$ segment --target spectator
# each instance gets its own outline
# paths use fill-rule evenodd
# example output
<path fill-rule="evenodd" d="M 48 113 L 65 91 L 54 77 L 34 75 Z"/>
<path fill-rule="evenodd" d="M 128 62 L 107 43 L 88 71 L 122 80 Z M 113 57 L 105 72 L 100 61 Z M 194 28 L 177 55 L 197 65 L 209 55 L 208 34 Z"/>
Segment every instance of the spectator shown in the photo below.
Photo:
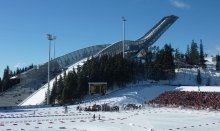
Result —
<path fill-rule="evenodd" d="M 188 107 L 198 109 L 205 109 L 209 108 L 214 109 L 220 109 L 220 93 L 214 92 L 194 92 L 176 91 L 169 91 L 161 94 L 156 98 L 148 102 L 148 104 L 154 104 L 152 105 L 158 104 L 162 106 L 168 106 L 177 107 L 181 106 L 184 107 Z"/>
<path fill-rule="evenodd" d="M 94 113 L 93 118 L 95 121 L 95 115 Z"/>

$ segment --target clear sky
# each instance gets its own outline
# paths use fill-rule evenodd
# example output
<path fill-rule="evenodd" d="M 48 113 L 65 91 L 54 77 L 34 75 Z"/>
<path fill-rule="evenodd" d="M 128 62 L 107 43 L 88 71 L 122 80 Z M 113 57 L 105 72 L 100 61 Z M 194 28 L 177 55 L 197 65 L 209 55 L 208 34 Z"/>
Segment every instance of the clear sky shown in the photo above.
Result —
<path fill-rule="evenodd" d="M 161 47 L 166 43 L 171 43 L 174 48 L 178 48 L 182 51 L 185 52 L 187 45 L 193 40 L 198 43 L 201 38 L 203 40 L 204 50 L 206 53 L 216 55 L 220 50 L 220 0 L 0 0 L 0 76 L 1 78 L 4 68 L 8 65 L 13 70 L 17 67 L 23 67 L 32 64 L 40 64 L 46 62 L 48 59 L 48 42 L 46 34 L 50 33 L 57 36 L 56 43 L 56 55 L 59 56 L 69 53 L 78 49 L 98 44 L 110 43 L 122 40 L 123 36 L 122 31 L 122 16 L 126 16 L 126 39 L 130 40 L 134 40 L 142 36 L 162 18 L 165 16 L 173 14 L 179 17 L 179 18 L 165 33 L 155 44 Z"/>

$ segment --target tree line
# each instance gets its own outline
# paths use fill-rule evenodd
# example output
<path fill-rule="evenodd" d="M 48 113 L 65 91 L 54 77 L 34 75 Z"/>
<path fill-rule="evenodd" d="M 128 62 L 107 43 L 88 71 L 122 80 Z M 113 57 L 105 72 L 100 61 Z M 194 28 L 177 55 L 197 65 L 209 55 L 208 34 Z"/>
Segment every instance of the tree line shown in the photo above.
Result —
<path fill-rule="evenodd" d="M 17 68 L 16 71 L 14 71 L 10 70 L 9 66 L 7 66 L 4 70 L 3 75 L 3 77 L 2 80 L 0 76 L 0 92 L 2 92 L 6 90 L 19 83 L 21 81 L 18 79 L 11 79 L 12 77 L 22 73 L 29 70 L 33 68 L 33 64 L 32 64 L 29 66 L 21 68 Z"/>
<path fill-rule="evenodd" d="M 205 60 L 205 56 L 208 55 L 204 53 L 202 40 L 200 40 L 200 43 L 198 47 L 198 45 L 193 39 L 190 45 L 187 45 L 187 48 L 185 53 L 181 53 L 177 48 L 175 51 L 175 59 L 176 61 L 185 63 L 191 66 L 191 67 L 198 66 L 204 68 L 206 68 Z"/>
<path fill-rule="evenodd" d="M 170 44 L 167 44 L 160 50 L 156 47 L 149 48 L 144 51 L 148 54 L 143 56 L 144 62 L 142 60 L 126 58 L 123 58 L 122 54 L 116 54 L 111 56 L 109 55 L 105 55 L 98 57 L 93 57 L 85 62 L 82 66 L 78 66 L 77 69 L 73 69 L 73 71 L 67 72 L 69 73 L 64 72 L 64 76 L 60 75 L 59 78 L 55 78 L 55 82 L 53 83 L 53 87 L 50 96 L 50 104 L 54 104 L 55 102 L 62 103 L 73 101 L 77 99 L 80 99 L 85 96 L 88 92 L 88 82 L 108 82 L 108 89 L 116 85 L 120 88 L 129 83 L 136 83 L 137 81 L 149 79 L 159 80 L 171 79 L 175 76 L 175 68 L 173 52 L 174 51 Z"/>
<path fill-rule="evenodd" d="M 192 39 L 191 45 L 187 45 L 187 49 L 185 54 L 179 52 L 179 50 L 176 50 L 175 55 L 175 60 L 179 62 L 182 62 L 190 66 L 187 67 L 189 68 L 196 67 L 206 68 L 206 63 L 205 65 L 206 59 L 205 61 L 205 56 L 208 56 L 204 53 L 202 40 L 200 40 L 200 43 L 198 47 L 198 44 L 193 40 Z M 197 69 L 197 73 L 196 80 L 198 85 L 201 85 L 202 81 L 200 69 L 199 68 Z M 209 84 L 208 82 L 207 84 Z"/>
<path fill-rule="evenodd" d="M 192 40 L 191 44 L 187 45 L 187 49 L 185 53 L 180 52 L 177 48 L 174 50 L 170 44 L 165 44 L 161 50 L 158 46 L 154 46 L 144 49 L 141 59 L 137 58 L 123 58 L 121 54 L 116 54 L 111 56 L 105 55 L 98 57 L 93 57 L 85 62 L 82 66 L 78 66 L 77 69 L 74 69 L 63 76 L 60 76 L 58 80 L 57 77 L 53 85 L 53 89 L 50 94 L 50 103 L 54 104 L 56 100 L 56 102 L 60 103 L 72 101 L 78 99 L 80 99 L 88 93 L 88 82 L 108 82 L 108 89 L 114 86 L 122 87 L 129 83 L 135 83 L 139 81 L 148 79 L 153 80 L 166 80 L 175 78 L 175 69 L 179 65 L 176 63 L 181 62 L 189 66 L 182 66 L 189 68 L 196 67 L 206 68 L 205 57 L 208 55 L 204 53 L 202 39 L 199 45 L 193 40 Z M 196 79 L 199 86 L 202 82 L 200 69 L 198 68 L 198 73 Z M 215 69 L 220 70 L 220 56 L 216 56 L 217 63 Z M 129 54 L 125 55 L 129 57 Z"/>

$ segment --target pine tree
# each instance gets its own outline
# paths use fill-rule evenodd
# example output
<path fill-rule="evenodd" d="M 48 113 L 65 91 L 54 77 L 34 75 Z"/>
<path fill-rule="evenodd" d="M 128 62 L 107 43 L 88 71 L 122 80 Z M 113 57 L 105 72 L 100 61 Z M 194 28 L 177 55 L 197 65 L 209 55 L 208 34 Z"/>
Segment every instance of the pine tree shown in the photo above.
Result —
<path fill-rule="evenodd" d="M 167 45 L 167 43 L 164 48 L 165 48 L 165 53 L 166 55 L 164 56 L 168 57 L 166 59 L 167 67 L 165 68 L 165 72 L 167 69 L 168 73 L 167 71 L 168 74 L 167 77 L 169 78 L 173 78 L 175 75 L 175 69 L 174 58 L 173 54 L 172 54 L 174 50 L 171 46 L 171 44 Z"/>
<path fill-rule="evenodd" d="M 77 98 L 78 93 L 79 95 L 77 88 L 78 85 L 76 84 L 78 84 L 77 81 L 78 76 L 76 72 L 75 71 L 74 69 L 71 73 L 69 87 L 70 85 L 69 89 L 70 87 L 70 92 L 69 92 L 70 94 L 70 98 L 73 99 Z"/>
<path fill-rule="evenodd" d="M 181 55 L 178 48 L 177 50 L 176 48 L 175 53 L 175 60 L 179 61 L 181 59 Z"/>
<path fill-rule="evenodd" d="M 64 81 L 62 76 L 61 74 L 57 83 L 57 92 L 58 96 L 57 94 L 57 100 L 60 101 L 62 100 L 61 96 L 62 98 L 62 94 L 64 87 Z"/>
<path fill-rule="evenodd" d="M 65 80 L 67 75 L 66 76 L 66 71 L 64 71 L 63 80 Z"/>
<path fill-rule="evenodd" d="M 146 48 L 145 50 L 145 54 L 147 54 L 143 57 L 145 57 L 145 63 L 151 63 L 152 62 L 153 54 L 151 48 Z"/>
<path fill-rule="evenodd" d="M 198 47 L 197 42 L 196 44 L 193 40 L 191 44 L 190 55 L 189 61 L 190 63 L 188 64 L 195 65 L 199 65 L 199 54 Z"/>
<path fill-rule="evenodd" d="M 77 85 L 77 76 L 74 70 L 70 72 L 69 72 L 67 76 L 66 75 L 66 79 L 64 79 L 64 88 L 62 92 L 62 101 L 66 102 L 65 101 L 69 102 L 70 101 L 77 95 L 76 91 Z"/>
<path fill-rule="evenodd" d="M 199 86 L 201 85 L 202 81 L 200 70 L 201 69 L 198 69 L 197 76 L 197 82 Z"/>
<path fill-rule="evenodd" d="M 22 69 L 18 68 L 16 70 L 16 75 L 20 74 L 21 72 L 22 74 Z"/>
<path fill-rule="evenodd" d="M 63 102 L 68 102 L 68 94 L 69 90 L 67 86 L 66 85 L 62 91 L 61 100 Z"/>
<path fill-rule="evenodd" d="M 200 65 L 202 68 L 206 68 L 205 60 L 204 56 L 203 47 L 202 40 L 200 40 L 200 47 L 199 60 Z"/>
<path fill-rule="evenodd" d="M 189 58 L 185 56 L 187 55 L 182 53 L 178 50 L 180 49 L 176 49 L 175 51 L 174 58 L 176 62 L 177 65 L 176 65 L 178 69 L 180 68 L 182 64 L 180 63 L 185 62 L 187 63 L 187 62 L 186 58 Z"/>
<path fill-rule="evenodd" d="M 185 60 L 187 64 L 190 64 L 190 49 L 188 44 L 187 47 L 187 48 L 185 56 Z"/>
<path fill-rule="evenodd" d="M 216 55 L 216 70 L 219 71 L 220 71 L 220 55 Z"/>
<path fill-rule="evenodd" d="M 156 79 L 166 79 L 173 78 L 175 75 L 175 69 L 174 58 L 172 54 L 173 50 L 173 49 L 170 44 L 165 44 L 164 48 L 161 50 L 160 51 L 157 55 L 155 62 L 154 71 L 155 73 L 153 74 L 159 77 Z"/>
<path fill-rule="evenodd" d="M 3 86 L 2 91 L 7 90 L 10 86 L 10 76 L 11 78 L 10 74 L 10 70 L 8 65 L 5 70 L 4 70 L 2 84 L 2 88 Z"/>

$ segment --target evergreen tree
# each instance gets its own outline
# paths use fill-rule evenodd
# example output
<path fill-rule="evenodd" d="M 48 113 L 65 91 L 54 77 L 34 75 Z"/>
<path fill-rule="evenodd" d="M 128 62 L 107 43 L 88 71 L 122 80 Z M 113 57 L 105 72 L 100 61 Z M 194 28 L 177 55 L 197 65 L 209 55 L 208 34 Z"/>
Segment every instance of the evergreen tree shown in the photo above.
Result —
<path fill-rule="evenodd" d="M 144 72 L 145 74 L 144 78 L 146 79 L 150 79 L 151 78 L 152 66 L 151 68 L 153 61 L 153 60 L 155 57 L 155 52 L 154 54 L 153 49 L 152 47 L 148 47 L 146 50 L 145 62 L 144 66 L 145 68 Z M 135 64 L 133 61 L 131 64 L 131 68 L 132 72 L 131 75 L 132 79 L 134 78 L 135 72 L 135 66 L 134 68 Z M 136 80 L 133 80 L 133 82 L 136 83 Z"/>
<path fill-rule="evenodd" d="M 204 56 L 203 47 L 202 40 L 200 40 L 200 47 L 199 60 L 200 65 L 202 68 L 206 68 L 205 60 Z"/>
<path fill-rule="evenodd" d="M 67 82 L 68 84 L 68 73 L 67 75 L 65 70 L 64 74 L 63 81 L 64 86 L 62 91 L 61 94 L 61 101 L 64 102 L 67 100 L 67 97 L 69 89 Z"/>
<path fill-rule="evenodd" d="M 187 64 L 187 60 L 185 59 L 190 58 L 185 56 L 187 55 L 182 53 L 178 50 L 180 49 L 176 49 L 175 51 L 174 58 L 176 62 L 176 65 L 178 69 L 181 68 L 182 64 L 180 64 L 186 62 Z"/>
<path fill-rule="evenodd" d="M 3 91 L 7 90 L 10 86 L 10 76 L 11 78 L 10 74 L 10 70 L 8 65 L 5 70 L 4 68 L 3 78 L 2 83 L 2 88 L 3 86 L 2 91 Z"/>
<path fill-rule="evenodd" d="M 219 71 L 220 71 L 220 55 L 216 55 L 216 70 Z"/>
<path fill-rule="evenodd" d="M 19 82 L 15 80 L 13 80 L 10 78 L 16 75 L 16 72 L 9 69 L 9 66 L 7 66 L 4 70 L 3 77 L 1 81 L 1 89 L 0 89 L 2 92 L 10 88 L 14 85 L 18 84 Z"/>
<path fill-rule="evenodd" d="M 20 74 L 21 72 L 21 70 L 17 67 L 16 71 L 16 75 Z"/>
<path fill-rule="evenodd" d="M 178 48 L 177 50 L 176 48 L 175 53 L 175 60 L 179 61 L 181 59 L 181 55 Z"/>
<path fill-rule="evenodd" d="M 11 69 L 9 72 L 9 76 L 12 77 L 13 75 L 13 71 Z"/>
<path fill-rule="evenodd" d="M 75 71 L 74 69 L 71 73 L 69 87 L 70 85 L 70 92 L 69 92 L 71 96 L 70 97 L 71 99 L 75 99 L 76 98 L 77 99 L 79 94 L 77 88 L 78 85 L 77 80 L 78 76 L 76 72 Z"/>
<path fill-rule="evenodd" d="M 156 68 L 159 68 L 157 64 L 155 63 L 159 63 L 157 61 L 159 51 L 159 47 L 154 46 L 152 47 L 147 48 L 149 49 L 148 52 L 150 52 L 146 55 L 150 54 L 148 58 L 148 60 L 146 60 L 145 65 L 145 77 L 148 79 L 159 80 L 158 75 L 159 77 L 158 72 L 160 71 Z M 132 67 L 134 71 L 134 76 L 136 76 L 136 70 L 137 66 L 136 65 L 138 64 L 134 63 L 133 64 L 134 66 Z M 135 78 L 134 81 L 136 80 Z"/>
<path fill-rule="evenodd" d="M 14 76 L 20 74 L 33 68 L 35 66 L 32 64 L 27 67 L 19 68 L 17 66 L 16 71 L 15 70 L 12 76 Z"/>
<path fill-rule="evenodd" d="M 187 46 L 187 51 L 186 49 L 185 59 L 186 63 L 190 64 L 190 49 L 188 44 Z"/>
<path fill-rule="evenodd" d="M 171 78 L 173 78 L 175 75 L 175 67 L 174 58 L 173 54 L 172 54 L 174 50 L 171 46 L 171 44 L 167 45 L 166 43 L 164 49 L 165 47 L 164 51 L 165 50 L 164 54 L 165 52 L 165 60 L 164 60 L 166 64 L 165 71 L 167 70 L 167 75 L 168 79 Z M 180 57 L 179 55 L 178 57 Z"/>
<path fill-rule="evenodd" d="M 77 87 L 79 94 L 84 95 L 88 92 L 88 80 L 87 76 L 83 74 L 79 74 L 77 80 L 77 84 L 78 82 Z"/>
<path fill-rule="evenodd" d="M 66 76 L 66 71 L 64 71 L 63 80 L 64 83 L 64 79 L 65 81 L 67 74 Z"/>
<path fill-rule="evenodd" d="M 202 81 L 200 70 L 201 69 L 198 69 L 197 76 L 197 82 L 199 86 L 201 85 Z"/>
<path fill-rule="evenodd" d="M 145 50 L 145 54 L 147 54 L 143 57 L 145 57 L 145 63 L 151 63 L 152 61 L 153 56 L 153 52 L 152 52 L 151 48 L 146 48 Z"/>
<path fill-rule="evenodd" d="M 175 75 L 175 69 L 174 58 L 172 54 L 173 50 L 174 49 L 170 46 L 172 45 L 165 44 L 164 48 L 159 52 L 156 58 L 154 65 L 154 75 L 158 76 L 158 79 L 166 79 L 173 78 Z"/>
<path fill-rule="evenodd" d="M 190 63 L 188 64 L 195 65 L 199 65 L 199 54 L 198 47 L 197 42 L 196 44 L 193 40 L 191 44 L 190 55 L 189 61 Z"/>
<path fill-rule="evenodd" d="M 60 75 L 60 76 L 57 83 L 57 92 L 58 96 L 57 94 L 57 99 L 58 101 L 62 101 L 62 94 L 64 87 L 64 81 L 62 75 Z"/>
<path fill-rule="evenodd" d="M 156 54 L 156 58 L 153 64 L 153 69 L 152 70 L 153 76 L 152 74 L 152 79 L 156 80 L 165 79 L 164 73 L 162 69 L 162 67 L 163 63 L 162 65 L 163 57 L 163 50 L 160 51 Z"/>
<path fill-rule="evenodd" d="M 64 102 L 68 102 L 69 98 L 68 100 L 68 96 L 69 88 L 66 86 L 65 85 L 63 91 L 62 89 L 61 101 Z"/>
<path fill-rule="evenodd" d="M 74 70 L 70 72 L 69 72 L 64 81 L 64 88 L 62 92 L 62 100 L 65 101 L 70 101 L 74 98 L 78 98 L 75 96 L 79 95 L 76 93 L 77 85 L 77 76 Z"/>

